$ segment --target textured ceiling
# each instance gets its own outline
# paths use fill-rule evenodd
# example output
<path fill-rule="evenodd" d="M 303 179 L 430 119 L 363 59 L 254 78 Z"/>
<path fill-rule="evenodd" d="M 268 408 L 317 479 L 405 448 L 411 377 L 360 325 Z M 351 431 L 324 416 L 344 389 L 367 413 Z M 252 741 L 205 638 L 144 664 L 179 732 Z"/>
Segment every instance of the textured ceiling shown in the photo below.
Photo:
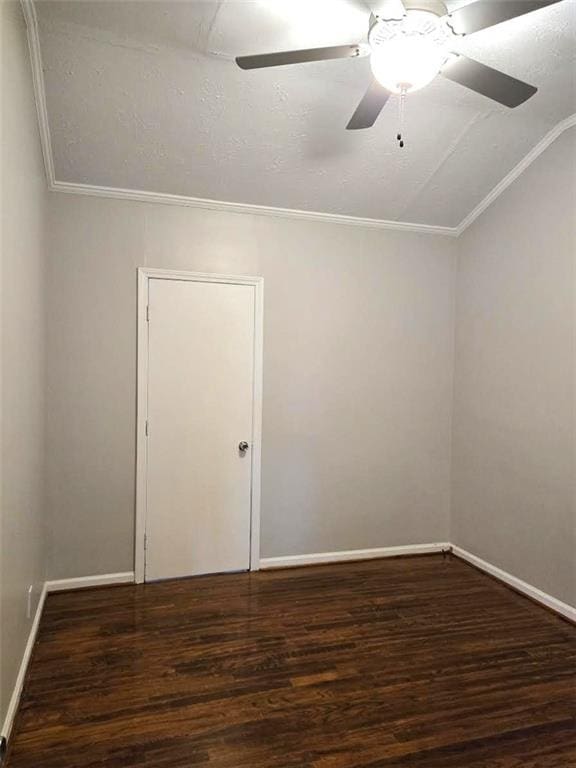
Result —
<path fill-rule="evenodd" d="M 373 129 L 351 132 L 344 127 L 371 79 L 369 59 L 343 60 L 248 72 L 239 70 L 231 60 L 235 55 L 354 42 L 366 37 L 369 12 L 360 0 L 206 0 L 187 2 L 40 0 L 37 7 L 56 180 L 441 226 L 456 226 L 555 124 L 576 111 L 576 0 L 567 0 L 470 36 L 460 42 L 460 51 L 539 87 L 538 94 L 522 106 L 512 111 L 439 76 L 429 87 L 407 98 L 404 150 L 396 146 L 398 112 L 396 100 L 391 98 Z M 451 10 L 465 3 L 451 2 Z"/>

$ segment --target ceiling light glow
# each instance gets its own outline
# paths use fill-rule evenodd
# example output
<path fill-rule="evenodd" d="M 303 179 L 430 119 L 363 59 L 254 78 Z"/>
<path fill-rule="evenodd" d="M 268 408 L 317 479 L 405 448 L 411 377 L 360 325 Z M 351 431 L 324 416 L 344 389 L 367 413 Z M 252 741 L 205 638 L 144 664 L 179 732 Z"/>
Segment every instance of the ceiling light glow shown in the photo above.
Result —
<path fill-rule="evenodd" d="M 452 36 L 450 31 L 438 16 L 427 11 L 409 10 L 404 18 L 399 20 L 380 20 L 370 30 L 369 41 L 372 50 L 371 63 L 374 76 L 385 88 L 393 93 L 411 92 L 421 89 L 431 82 L 443 66 L 450 54 L 448 44 Z"/>

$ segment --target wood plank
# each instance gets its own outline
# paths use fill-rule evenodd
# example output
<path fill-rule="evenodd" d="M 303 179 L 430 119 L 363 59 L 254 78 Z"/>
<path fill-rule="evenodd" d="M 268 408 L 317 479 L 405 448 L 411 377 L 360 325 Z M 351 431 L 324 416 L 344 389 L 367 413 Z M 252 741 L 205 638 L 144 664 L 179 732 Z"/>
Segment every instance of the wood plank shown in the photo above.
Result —
<path fill-rule="evenodd" d="M 336 564 L 290 570 L 198 578 L 145 585 L 128 585 L 49 595 L 7 761 L 8 768 L 184 768 L 188 766 L 232 768 L 576 768 L 576 628 L 457 559 L 437 556 Z"/>

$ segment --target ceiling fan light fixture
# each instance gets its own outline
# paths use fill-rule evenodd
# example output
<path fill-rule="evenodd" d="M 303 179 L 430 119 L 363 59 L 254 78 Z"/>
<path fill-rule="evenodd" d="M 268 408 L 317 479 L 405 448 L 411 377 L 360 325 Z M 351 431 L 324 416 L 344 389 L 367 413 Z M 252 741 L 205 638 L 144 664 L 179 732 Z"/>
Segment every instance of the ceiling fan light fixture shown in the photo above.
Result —
<path fill-rule="evenodd" d="M 393 93 L 408 93 L 421 89 L 430 83 L 438 73 L 449 56 L 448 44 L 452 36 L 450 31 L 436 14 L 420 10 L 409 10 L 402 20 L 380 20 L 370 29 L 369 41 L 371 48 L 371 65 L 374 76 L 383 87 Z"/>
<path fill-rule="evenodd" d="M 447 54 L 425 39 L 406 38 L 402 40 L 392 41 L 386 49 L 372 54 L 371 63 L 373 73 L 379 83 L 392 93 L 411 92 L 417 91 L 430 83 L 438 73 L 447 58 Z"/>

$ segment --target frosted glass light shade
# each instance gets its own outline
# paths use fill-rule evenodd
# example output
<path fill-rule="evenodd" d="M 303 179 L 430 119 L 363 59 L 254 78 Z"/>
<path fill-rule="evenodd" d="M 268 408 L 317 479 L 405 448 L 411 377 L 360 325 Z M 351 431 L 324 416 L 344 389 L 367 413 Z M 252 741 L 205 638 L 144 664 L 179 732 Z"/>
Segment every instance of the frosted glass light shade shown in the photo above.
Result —
<path fill-rule="evenodd" d="M 451 36 L 444 22 L 435 15 L 425 11 L 409 10 L 404 18 L 397 20 L 383 20 L 376 23 L 370 31 L 369 40 L 371 48 L 371 63 L 373 74 L 380 84 L 393 93 L 410 92 L 415 91 L 429 84 L 438 73 L 449 55 L 448 43 Z"/>
<path fill-rule="evenodd" d="M 429 84 L 438 73 L 446 58 L 446 53 L 433 42 L 421 36 L 414 36 L 390 40 L 372 53 L 371 60 L 372 71 L 377 80 L 388 90 L 394 93 L 400 93 L 403 88 L 410 92 L 415 91 Z"/>

